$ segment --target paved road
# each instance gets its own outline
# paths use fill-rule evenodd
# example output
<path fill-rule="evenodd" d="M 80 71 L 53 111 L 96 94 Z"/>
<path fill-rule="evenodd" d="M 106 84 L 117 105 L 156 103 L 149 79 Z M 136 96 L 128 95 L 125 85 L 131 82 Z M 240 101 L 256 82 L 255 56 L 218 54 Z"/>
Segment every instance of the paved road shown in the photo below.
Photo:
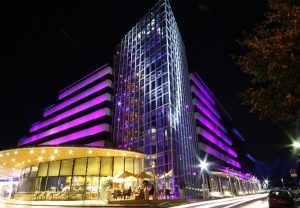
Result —
<path fill-rule="evenodd" d="M 268 207 L 267 196 L 267 194 L 259 194 L 255 195 L 245 196 L 242 197 L 228 198 L 217 200 L 213 200 L 209 201 L 199 202 L 191 204 L 187 204 L 178 206 L 174 206 L 174 208 L 245 208 L 263 208 Z"/>

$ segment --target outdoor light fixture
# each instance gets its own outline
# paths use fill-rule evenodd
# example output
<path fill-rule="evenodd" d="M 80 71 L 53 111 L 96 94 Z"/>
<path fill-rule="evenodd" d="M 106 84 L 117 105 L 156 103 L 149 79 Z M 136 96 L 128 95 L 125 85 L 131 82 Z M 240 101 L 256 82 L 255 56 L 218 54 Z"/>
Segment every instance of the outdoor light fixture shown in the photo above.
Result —
<path fill-rule="evenodd" d="M 296 149 L 300 148 L 300 142 L 298 141 L 294 141 L 296 142 L 292 142 L 294 143 L 292 144 L 295 149 Z"/>
<path fill-rule="evenodd" d="M 204 160 L 202 161 L 200 161 L 200 166 L 202 170 L 207 170 L 208 165 L 206 161 Z"/>

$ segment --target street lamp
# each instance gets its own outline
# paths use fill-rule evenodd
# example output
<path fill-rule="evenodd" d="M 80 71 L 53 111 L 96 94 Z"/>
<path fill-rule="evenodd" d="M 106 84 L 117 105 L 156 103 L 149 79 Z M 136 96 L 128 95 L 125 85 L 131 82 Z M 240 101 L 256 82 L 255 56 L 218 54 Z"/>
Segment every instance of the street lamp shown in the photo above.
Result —
<path fill-rule="evenodd" d="M 264 182 L 266 186 L 266 189 L 270 188 L 269 187 L 269 183 L 268 179 L 265 179 Z"/>
<path fill-rule="evenodd" d="M 282 177 L 281 180 L 284 190 L 285 189 L 284 180 Z"/>
<path fill-rule="evenodd" d="M 206 185 L 205 180 L 204 171 L 206 171 L 208 167 L 208 163 L 204 160 L 205 161 L 200 161 L 201 174 L 202 182 L 202 186 L 203 200 L 204 200 L 208 199 L 208 195 L 206 193 Z"/>
<path fill-rule="evenodd" d="M 155 160 L 153 160 L 152 165 L 153 170 L 154 174 L 153 183 L 154 190 L 153 195 L 153 200 L 157 200 L 157 196 L 156 191 L 157 190 L 156 185 L 156 179 L 155 178 L 156 174 L 156 170 L 155 166 L 156 166 Z"/>
<path fill-rule="evenodd" d="M 300 142 L 298 141 L 294 141 L 292 145 L 295 149 L 299 149 L 300 147 Z"/>

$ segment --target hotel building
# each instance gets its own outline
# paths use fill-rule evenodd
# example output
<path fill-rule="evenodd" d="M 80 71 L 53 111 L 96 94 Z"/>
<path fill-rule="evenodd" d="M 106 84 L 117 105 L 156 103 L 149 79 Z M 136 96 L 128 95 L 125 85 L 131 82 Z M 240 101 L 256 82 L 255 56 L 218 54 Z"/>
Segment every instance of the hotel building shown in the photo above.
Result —
<path fill-rule="evenodd" d="M 59 92 L 57 102 L 44 110 L 42 120 L 31 125 L 28 136 L 19 141 L 17 149 L 0 151 L 0 176 L 19 177 L 19 183 L 16 196 L 25 200 L 43 200 L 48 197 L 54 200 L 70 200 L 103 199 L 101 195 L 105 190 L 105 186 L 110 182 L 113 189 L 121 189 L 118 176 L 126 171 L 137 175 L 144 171 L 150 174 L 158 196 L 163 197 L 168 191 L 173 198 L 179 198 L 180 188 L 185 188 L 187 195 L 193 197 L 203 197 L 204 191 L 211 197 L 219 197 L 252 193 L 259 191 L 259 181 L 249 173 L 254 160 L 247 152 L 244 146 L 244 139 L 234 126 L 232 119 L 196 72 L 189 75 L 184 45 L 168 0 L 160 0 L 124 37 L 117 46 L 114 56 L 113 68 L 106 64 Z M 50 192 L 61 192 L 67 188 L 71 195 L 50 195 Z M 43 197 L 31 198 L 34 191 L 49 193 Z M 207 160 L 208 170 L 201 169 L 199 164 Z"/>
<path fill-rule="evenodd" d="M 197 177 L 193 176 L 192 172 L 196 170 L 199 163 L 197 159 L 198 151 L 198 142 L 196 136 L 195 121 L 193 117 L 192 99 L 190 91 L 189 76 L 184 45 L 172 11 L 169 2 L 164 0 L 158 2 L 125 36 L 117 47 L 115 55 L 115 100 L 113 138 L 115 146 L 123 149 L 140 151 L 146 154 L 145 169 L 157 173 L 159 180 L 157 189 L 172 189 L 178 194 L 180 183 L 194 187 L 199 185 Z"/>
<path fill-rule="evenodd" d="M 193 99 L 192 99 L 194 110 L 194 117 L 196 121 L 196 129 L 200 152 L 200 158 L 205 159 L 209 164 L 209 170 L 204 173 L 206 177 L 202 178 L 209 188 L 211 197 L 215 197 L 245 194 L 254 192 L 260 189 L 259 182 L 255 176 L 250 173 L 254 171 L 254 159 L 247 152 L 244 144 L 245 140 L 243 136 L 238 132 L 231 117 L 196 72 L 190 74 L 191 91 Z"/>

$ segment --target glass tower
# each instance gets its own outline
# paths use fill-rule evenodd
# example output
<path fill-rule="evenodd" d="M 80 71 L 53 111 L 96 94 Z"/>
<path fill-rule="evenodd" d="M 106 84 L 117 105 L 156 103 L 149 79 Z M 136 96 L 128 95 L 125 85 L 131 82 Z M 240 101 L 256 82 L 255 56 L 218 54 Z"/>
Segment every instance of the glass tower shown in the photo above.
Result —
<path fill-rule="evenodd" d="M 169 189 L 176 194 L 179 190 L 179 186 L 186 184 L 188 194 L 196 195 L 199 187 L 199 161 L 195 156 L 199 155 L 198 148 L 189 77 L 184 45 L 168 0 L 160 0 L 124 37 L 117 47 L 114 59 L 115 77 L 115 103 L 113 136 L 116 147 L 124 149 L 140 151 L 148 155 L 145 161 L 145 170 L 155 172 L 158 191 Z"/>

